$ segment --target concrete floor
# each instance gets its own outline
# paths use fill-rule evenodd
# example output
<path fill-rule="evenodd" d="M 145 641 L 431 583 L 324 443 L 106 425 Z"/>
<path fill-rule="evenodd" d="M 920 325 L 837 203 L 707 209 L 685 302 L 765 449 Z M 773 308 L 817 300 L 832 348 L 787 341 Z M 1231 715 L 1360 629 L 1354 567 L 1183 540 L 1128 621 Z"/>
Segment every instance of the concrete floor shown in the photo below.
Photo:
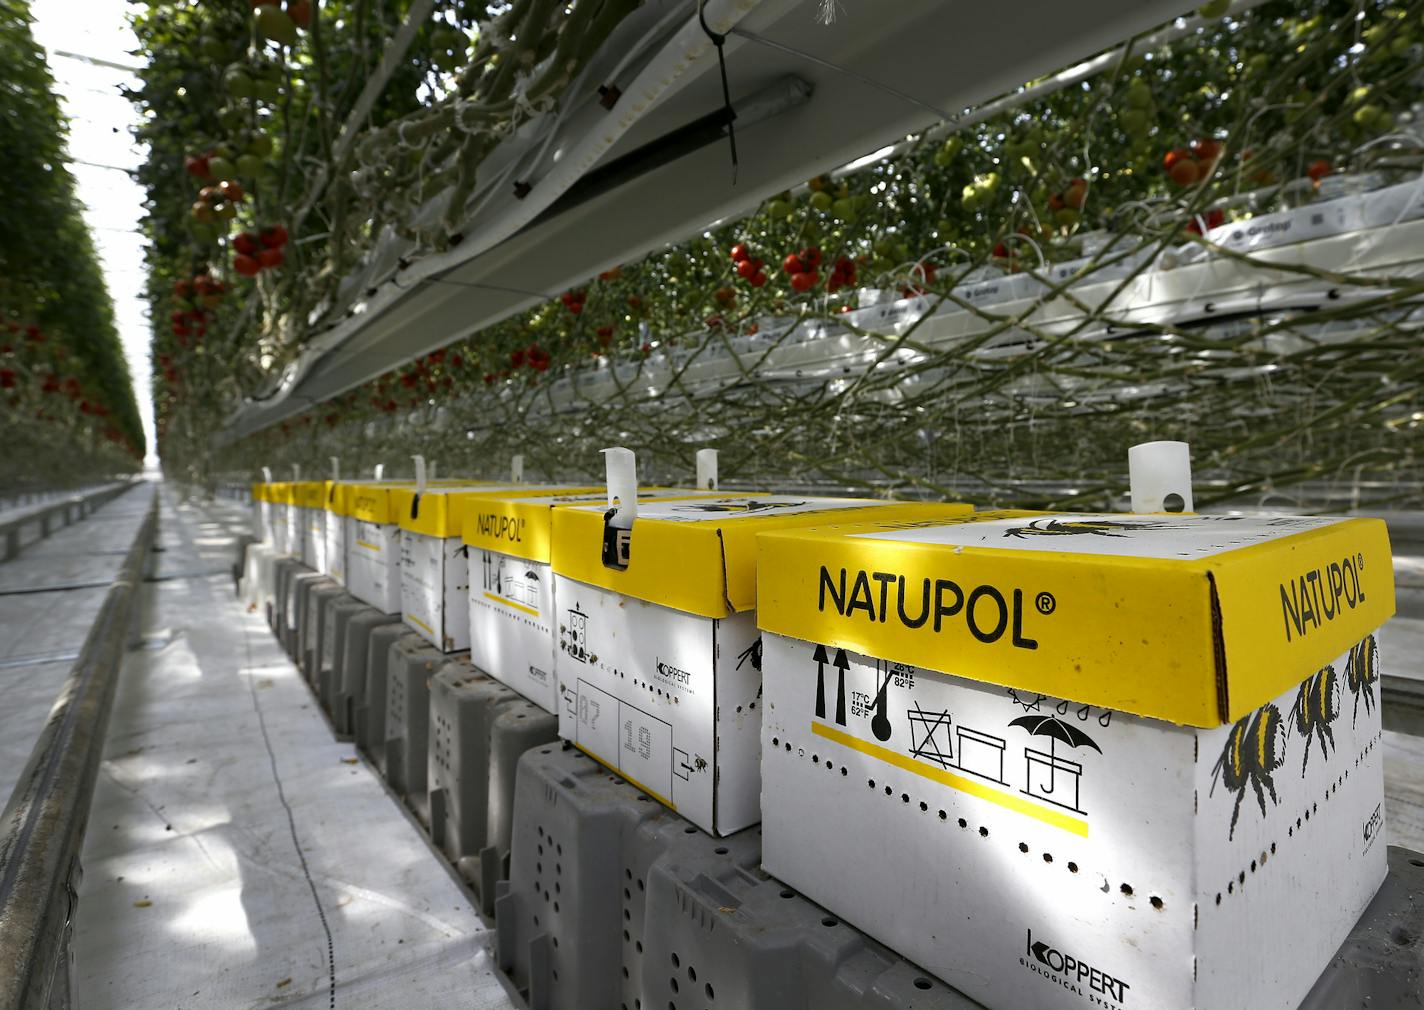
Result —
<path fill-rule="evenodd" d="M 437 1008 L 441 1010 L 500 1010 L 517 1005 L 491 966 L 491 933 L 417 831 L 349 744 L 336 743 L 301 678 L 260 617 L 236 604 L 229 573 L 235 534 L 249 521 L 245 506 L 182 503 L 165 487 L 155 563 L 141 598 L 141 645 L 126 658 L 83 853 L 84 872 L 74 946 L 75 1007 L 120 1010 L 284 1007 Z M 93 517 L 28 548 L 0 571 L 0 795 L 7 795 L 155 490 L 145 486 L 105 506 Z M 1424 738 L 1384 734 L 1389 842 L 1424 851 Z M 1381 636 L 1387 672 L 1424 678 L 1424 619 L 1404 615 Z M 1402 586 L 1419 576 L 1406 558 Z"/>
<path fill-rule="evenodd" d="M 258 615 L 244 612 L 235 601 L 229 571 L 234 526 L 247 518 L 241 509 L 180 504 L 163 491 L 158 566 L 142 597 L 144 645 L 125 662 L 82 857 L 84 872 L 74 946 L 76 1008 L 201 1008 L 314 1007 L 501 1009 L 514 1005 L 492 967 L 489 952 L 492 933 L 351 745 L 335 743 L 301 678 Z"/>

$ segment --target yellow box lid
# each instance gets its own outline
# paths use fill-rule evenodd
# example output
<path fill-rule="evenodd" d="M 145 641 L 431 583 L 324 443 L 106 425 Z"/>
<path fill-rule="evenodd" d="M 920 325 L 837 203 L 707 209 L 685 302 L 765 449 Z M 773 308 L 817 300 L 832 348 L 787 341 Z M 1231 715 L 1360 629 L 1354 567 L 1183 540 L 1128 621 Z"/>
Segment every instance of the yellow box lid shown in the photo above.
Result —
<path fill-rule="evenodd" d="M 268 484 L 264 482 L 254 482 L 251 486 L 251 497 L 253 501 L 262 502 L 268 501 Z"/>
<path fill-rule="evenodd" d="M 493 492 L 465 497 L 461 536 L 466 544 L 529 560 L 547 563 L 551 560 L 553 513 L 559 506 L 606 502 L 607 488 L 589 487 L 572 489 L 554 495 L 524 496 Z M 639 500 L 678 498 L 718 497 L 715 492 L 676 488 L 647 488 L 638 493 Z"/>
<path fill-rule="evenodd" d="M 330 481 L 300 481 L 291 484 L 292 503 L 300 507 L 317 509 L 325 507 L 327 486 Z"/>
<path fill-rule="evenodd" d="M 758 624 L 766 631 L 967 678 L 1198 727 L 1212 727 L 1237 721 L 1334 660 L 1387 621 L 1395 609 L 1392 561 L 1386 527 L 1381 520 L 1280 517 L 982 513 L 967 520 L 894 531 L 853 526 L 768 533 L 759 538 Z"/>
<path fill-rule="evenodd" d="M 267 500 L 275 504 L 291 504 L 293 496 L 292 490 L 293 486 L 292 482 L 271 482 L 266 485 L 268 495 Z"/>
<path fill-rule="evenodd" d="M 422 494 L 409 485 L 393 490 L 391 500 L 393 519 L 402 529 L 434 537 L 447 538 L 461 536 L 465 502 L 497 494 L 509 497 L 540 496 L 580 489 L 558 485 L 511 484 L 507 485 L 475 484 L 444 486 L 432 483 Z"/>
<path fill-rule="evenodd" d="M 551 562 L 556 573 L 632 597 L 702 616 L 721 617 L 757 607 L 756 535 L 770 530 L 873 520 L 940 520 L 969 513 L 973 508 L 963 504 L 898 503 L 872 499 L 820 498 L 806 496 L 730 494 L 686 500 L 656 500 L 640 504 L 631 535 L 629 566 L 621 571 L 604 566 L 602 558 L 605 505 L 559 507 L 554 510 Z"/>

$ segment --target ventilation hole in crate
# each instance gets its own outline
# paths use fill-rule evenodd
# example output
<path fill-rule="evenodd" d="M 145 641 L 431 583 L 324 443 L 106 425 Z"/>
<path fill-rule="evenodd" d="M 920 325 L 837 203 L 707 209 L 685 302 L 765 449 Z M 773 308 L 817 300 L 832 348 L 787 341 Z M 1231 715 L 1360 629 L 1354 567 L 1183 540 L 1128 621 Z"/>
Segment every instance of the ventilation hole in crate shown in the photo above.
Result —
<path fill-rule="evenodd" d="M 536 914 L 533 918 L 533 923 L 536 928 L 541 924 L 539 918 Z"/>
<path fill-rule="evenodd" d="M 938 812 L 939 820 L 943 821 L 947 820 L 948 816 L 946 811 L 941 808 Z"/>
<path fill-rule="evenodd" d="M 779 738 L 774 736 L 772 740 L 773 747 L 777 747 L 781 745 L 780 744 Z"/>
<path fill-rule="evenodd" d="M 554 893 L 557 894 L 561 893 L 561 888 L 560 884 L 557 880 L 554 885 Z"/>
<path fill-rule="evenodd" d="M 1067 863 L 1067 867 L 1070 872 L 1075 874 L 1079 872 L 1079 868 L 1075 861 L 1070 861 Z"/>
<path fill-rule="evenodd" d="M 870 779 L 868 782 L 868 788 L 873 789 L 875 788 L 876 784 L 874 779 Z"/>
<path fill-rule="evenodd" d="M 556 846 L 555 846 L 557 854 L 562 855 L 562 847 L 561 843 L 556 843 Z"/>
<path fill-rule="evenodd" d="M 625 868 L 625 879 L 632 880 L 632 875 L 631 868 Z"/>
<path fill-rule="evenodd" d="M 1424 867 L 1424 860 L 1412 859 L 1409 861 L 1411 866 L 1418 867 Z"/>
<path fill-rule="evenodd" d="M 553 969 L 551 974 L 553 981 L 558 981 L 559 976 L 557 969 Z"/>
<path fill-rule="evenodd" d="M 813 753 L 812 758 L 814 764 L 819 764 L 819 758 L 818 754 Z"/>
<path fill-rule="evenodd" d="M 1244 871 L 1241 871 L 1238 876 L 1238 883 L 1244 885 L 1246 875 Z"/>
<path fill-rule="evenodd" d="M 929 979 L 922 977 L 917 977 L 913 983 L 916 988 L 922 990 L 929 990 L 933 987 L 933 983 Z"/>
<path fill-rule="evenodd" d="M 907 793 L 902 793 L 901 798 L 903 803 L 907 804 L 910 802 L 910 798 Z"/>
<path fill-rule="evenodd" d="M 826 927 L 834 927 L 839 925 L 838 920 L 833 917 L 828 916 L 821 919 L 821 924 Z"/>
<path fill-rule="evenodd" d="M 707 996 L 708 1000 L 714 1000 L 715 998 L 713 986 L 709 983 L 707 983 L 704 988 L 705 995 Z"/>
<path fill-rule="evenodd" d="M 922 800 L 919 804 L 919 807 L 922 812 L 926 812 L 928 809 L 928 804 Z"/>
<path fill-rule="evenodd" d="M 1250 864 L 1250 872 L 1256 872 L 1257 866 L 1257 861 L 1253 859 Z"/>
<path fill-rule="evenodd" d="M 638 878 L 636 882 L 636 886 L 640 892 L 644 890 L 644 882 L 642 878 Z"/>
<path fill-rule="evenodd" d="M 635 943 L 635 948 L 638 954 L 642 954 L 644 950 L 643 945 L 640 940 Z"/>
<path fill-rule="evenodd" d="M 729 849 L 725 847 L 718 847 L 714 849 L 714 853 L 720 855 L 724 855 L 729 853 Z"/>
<path fill-rule="evenodd" d="M 536 847 L 539 855 L 542 855 L 544 851 L 543 845 L 539 843 Z"/>
<path fill-rule="evenodd" d="M 1276 843 L 1273 841 L 1270 845 L 1270 852 L 1273 856 L 1276 852 Z"/>
<path fill-rule="evenodd" d="M 893 796 L 893 791 L 892 787 L 888 785 L 884 787 L 884 791 L 886 796 Z"/>
<path fill-rule="evenodd" d="M 542 866 L 542 862 L 536 862 L 536 872 L 542 874 L 543 871 Z"/>
<path fill-rule="evenodd" d="M 560 907 L 559 903 L 556 899 L 553 903 L 553 910 L 556 914 L 560 911 Z"/>
<path fill-rule="evenodd" d="M 551 749 L 542 749 L 540 753 L 546 755 L 550 754 L 551 753 Z"/>
<path fill-rule="evenodd" d="M 625 942 L 631 942 L 631 936 L 628 930 L 626 928 L 623 932 L 623 937 Z"/>
<path fill-rule="evenodd" d="M 1124 896 L 1131 897 L 1133 894 L 1133 889 L 1131 885 L 1125 882 L 1120 885 L 1120 891 Z"/>
<path fill-rule="evenodd" d="M 623 914 L 624 914 L 625 921 L 631 921 L 631 912 L 627 909 L 625 909 Z"/>
<path fill-rule="evenodd" d="M 684 833 L 691 834 L 695 834 L 698 830 L 692 826 L 684 826 Z"/>
<path fill-rule="evenodd" d="M 557 936 L 551 937 L 553 946 L 556 950 L 559 946 L 559 942 Z"/>
<path fill-rule="evenodd" d="M 625 900 L 631 900 L 631 890 L 625 887 L 623 891 Z"/>
<path fill-rule="evenodd" d="M 796 896 L 794 890 L 783 888 L 780 892 L 780 897 L 784 899 L 790 899 Z"/>
<path fill-rule="evenodd" d="M 1020 853 L 1026 853 L 1029 851 L 1029 847 L 1026 843 L 1020 842 L 1018 846 Z"/>
<path fill-rule="evenodd" d="M 792 746 L 790 742 L 784 743 L 784 750 L 789 753 L 792 749 Z"/>
<path fill-rule="evenodd" d="M 1152 907 L 1156 910 L 1161 911 L 1164 907 L 1164 901 L 1158 896 L 1153 895 L 1149 900 Z"/>
<path fill-rule="evenodd" d="M 674 951 L 671 955 L 671 963 L 675 968 L 680 966 L 680 960 L 679 955 Z"/>
<path fill-rule="evenodd" d="M 842 766 L 840 772 L 843 777 L 846 777 L 848 774 L 846 767 Z"/>
<path fill-rule="evenodd" d="M 674 976 L 670 976 L 669 983 L 670 988 L 673 993 L 677 993 L 679 990 L 679 984 L 678 979 Z"/>
<path fill-rule="evenodd" d="M 1234 881 L 1229 881 L 1227 891 L 1228 895 L 1229 895 L 1234 893 L 1235 883 Z"/>
<path fill-rule="evenodd" d="M 687 967 L 688 980 L 695 983 L 697 976 L 695 969 L 690 963 Z"/>

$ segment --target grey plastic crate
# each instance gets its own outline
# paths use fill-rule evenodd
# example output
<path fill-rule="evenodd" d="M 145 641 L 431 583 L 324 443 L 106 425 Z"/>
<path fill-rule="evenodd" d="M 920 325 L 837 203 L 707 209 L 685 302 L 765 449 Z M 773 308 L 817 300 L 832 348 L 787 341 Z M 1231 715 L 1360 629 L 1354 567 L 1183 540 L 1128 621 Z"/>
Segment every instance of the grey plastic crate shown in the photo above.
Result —
<path fill-rule="evenodd" d="M 383 614 L 375 608 L 366 606 L 347 621 L 341 652 L 341 660 L 333 681 L 333 691 L 329 710 L 333 726 L 338 734 L 354 736 L 356 732 L 354 714 L 356 696 L 364 693 L 368 666 L 371 661 L 373 634 L 377 629 L 400 624 L 400 616 Z M 377 649 L 388 649 L 394 638 L 388 638 L 383 645 L 378 643 Z M 380 660 L 384 665 L 385 657 L 383 652 Z"/>
<path fill-rule="evenodd" d="M 430 682 L 429 746 L 427 772 L 432 840 L 479 895 L 482 912 L 492 915 L 495 883 L 507 875 L 516 766 L 520 755 L 531 747 L 551 743 L 557 739 L 557 718 L 527 701 L 516 692 L 481 672 L 466 660 L 446 663 Z"/>
<path fill-rule="evenodd" d="M 323 653 L 327 611 L 331 604 L 346 595 L 342 586 L 333 580 L 324 577 L 319 581 L 314 582 L 307 591 L 303 622 L 299 630 L 299 658 L 297 664 L 315 691 L 320 659 Z"/>
<path fill-rule="evenodd" d="M 853 929 L 759 870 L 760 832 L 756 827 L 719 840 L 705 835 L 565 744 L 529 750 L 521 760 L 516 792 L 510 879 L 499 884 L 496 905 L 498 966 L 527 997 L 530 1010 L 624 1010 L 733 1007 L 748 1010 L 983 1010 L 979 1005 Z M 1303 1005 L 1301 1010 L 1339 1010 L 1346 1007 L 1424 1007 L 1424 854 L 1390 848 L 1390 878 Z"/>
<path fill-rule="evenodd" d="M 293 661 L 301 668 L 304 654 L 309 648 L 306 642 L 312 628 L 307 619 L 311 591 L 316 587 L 328 584 L 330 580 L 313 571 L 302 571 L 291 576 L 291 586 L 285 608 L 285 637 L 283 643 Z"/>
<path fill-rule="evenodd" d="M 328 604 L 325 610 L 321 652 L 315 665 L 313 689 L 323 710 L 330 715 L 334 703 L 336 688 L 344 658 L 346 635 L 351 619 L 370 607 L 348 593 L 343 593 Z"/>
<path fill-rule="evenodd" d="M 347 689 L 350 696 L 351 718 L 355 741 L 358 747 L 369 754 L 384 774 L 384 753 L 386 699 L 389 667 L 393 661 L 402 661 L 406 650 L 418 647 L 423 640 L 399 622 L 373 629 L 368 644 L 368 660 L 363 680 L 351 683 Z"/>
<path fill-rule="evenodd" d="M 427 788 L 427 752 L 429 741 L 429 681 L 446 661 L 459 657 L 448 656 L 426 643 L 414 648 L 402 641 L 392 649 L 388 663 L 382 772 L 394 792 L 402 798 L 424 825 L 429 826 L 429 806 Z"/>
<path fill-rule="evenodd" d="M 314 575 L 316 574 L 293 558 L 279 558 L 274 561 L 274 599 L 272 608 L 268 614 L 268 621 L 279 641 L 291 654 L 295 649 L 290 643 L 291 634 L 294 628 L 292 617 L 293 594 L 296 588 L 296 577 L 303 574 Z"/>
<path fill-rule="evenodd" d="M 249 547 L 260 543 L 259 539 L 250 533 L 238 533 L 233 546 L 234 552 L 234 558 L 231 565 L 231 571 L 234 590 L 239 588 L 246 568 L 247 560 L 247 554 Z"/>
<path fill-rule="evenodd" d="M 1389 872 L 1384 885 L 1303 1004 L 1301 1010 L 1338 1010 L 1342 1008 L 1391 1008 L 1424 1007 L 1424 854 L 1391 846 L 1388 851 Z"/>
<path fill-rule="evenodd" d="M 676 852 L 684 866 L 699 862 L 704 872 L 752 872 L 761 852 L 756 828 L 716 841 L 577 750 L 561 743 L 529 750 L 520 760 L 515 796 L 510 877 L 496 888 L 497 959 L 503 971 L 526 996 L 531 1010 L 589 1010 L 653 1005 L 642 997 L 647 882 L 654 863 Z"/>

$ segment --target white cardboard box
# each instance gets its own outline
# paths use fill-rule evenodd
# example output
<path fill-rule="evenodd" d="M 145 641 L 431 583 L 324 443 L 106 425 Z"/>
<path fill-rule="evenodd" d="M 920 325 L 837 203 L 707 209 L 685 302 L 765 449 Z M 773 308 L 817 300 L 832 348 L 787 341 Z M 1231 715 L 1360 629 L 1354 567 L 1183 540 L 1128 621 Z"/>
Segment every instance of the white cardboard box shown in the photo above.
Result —
<path fill-rule="evenodd" d="M 431 486 L 422 491 L 408 485 L 392 492 L 392 507 L 400 527 L 401 576 L 400 581 L 401 613 L 406 624 L 437 647 L 447 652 L 471 649 L 468 550 L 460 535 L 464 501 L 469 495 L 501 492 L 539 494 L 558 489 L 533 485 L 497 486 L 494 485 Z"/>
<path fill-rule="evenodd" d="M 554 512 L 552 560 L 559 635 L 554 671 L 558 682 L 560 734 L 693 823 L 715 834 L 726 834 L 756 823 L 760 816 L 761 656 L 755 621 L 755 538 L 758 531 L 895 514 L 923 518 L 966 513 L 968 506 L 896 504 L 871 500 L 729 495 L 724 497 L 639 502 L 626 571 L 607 568 L 601 562 L 605 505 L 561 507 Z"/>
<path fill-rule="evenodd" d="M 461 535 L 469 550 L 471 663 L 555 715 L 558 693 L 554 670 L 558 623 L 551 553 L 553 511 L 557 506 L 606 501 L 606 491 L 572 489 L 556 495 L 498 494 L 467 497 Z M 656 488 L 639 494 L 640 499 L 706 497 L 708 492 Z"/>
<path fill-rule="evenodd" d="M 345 565 L 345 586 L 353 596 L 387 614 L 400 613 L 401 556 L 400 531 L 391 499 L 395 484 L 341 484 L 334 504 L 345 527 L 346 560 Z"/>
<path fill-rule="evenodd" d="M 767 871 L 993 1010 L 1019 1007 L 1287 1010 L 1297 1007 L 1379 887 L 1386 872 L 1375 629 L 1394 611 L 1388 539 L 1378 521 L 1164 516 L 1001 516 L 910 531 L 861 527 L 762 536 L 759 617 L 764 634 L 763 851 Z"/>

